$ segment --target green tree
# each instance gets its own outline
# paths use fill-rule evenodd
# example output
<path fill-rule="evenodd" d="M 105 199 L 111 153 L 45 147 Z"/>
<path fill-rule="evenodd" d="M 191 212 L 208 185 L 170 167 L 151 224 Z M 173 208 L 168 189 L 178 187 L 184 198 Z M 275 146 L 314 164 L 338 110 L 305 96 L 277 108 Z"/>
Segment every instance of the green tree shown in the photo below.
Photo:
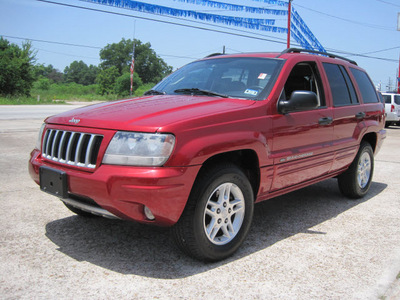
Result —
<path fill-rule="evenodd" d="M 53 82 L 57 83 L 61 83 L 63 80 L 63 73 L 62 73 L 56 69 L 50 64 L 47 67 L 43 64 L 38 64 L 34 66 L 34 72 L 36 80 L 38 80 L 42 78 L 46 78 Z"/>
<path fill-rule="evenodd" d="M 64 79 L 63 73 L 62 73 L 56 69 L 53 69 L 47 76 L 48 79 L 55 83 L 61 83 L 65 80 Z"/>
<path fill-rule="evenodd" d="M 36 81 L 33 86 L 34 88 L 42 90 L 49 90 L 51 84 L 50 79 L 43 77 L 42 77 Z"/>
<path fill-rule="evenodd" d="M 89 85 L 94 83 L 97 75 L 98 69 L 98 67 L 92 65 L 88 66 L 87 64 L 82 61 L 75 61 L 70 64 L 70 66 L 65 68 L 64 71 L 64 78 L 65 82 L 69 83 L 72 82 L 84 85 Z"/>
<path fill-rule="evenodd" d="M 96 81 L 96 82 L 99 86 L 98 85 L 98 90 L 101 95 L 113 93 L 114 91 L 114 85 L 116 80 L 119 76 L 119 73 L 117 67 L 113 66 L 111 67 L 106 69 L 100 70 L 97 76 Z"/>
<path fill-rule="evenodd" d="M 21 48 L 17 45 L 9 43 L 7 40 L 0 37 L 0 94 L 7 95 L 29 95 L 34 81 L 35 81 L 35 75 L 33 71 L 36 53 L 32 49 L 31 42 L 23 42 Z"/>
<path fill-rule="evenodd" d="M 124 97 L 129 95 L 130 93 L 130 73 L 124 73 L 124 74 L 117 78 L 115 82 L 114 88 L 114 92 L 118 95 Z M 142 81 L 137 73 L 134 73 L 133 76 L 132 92 L 134 93 L 139 87 L 143 84 Z"/>
<path fill-rule="evenodd" d="M 115 66 L 121 76 L 124 72 L 129 72 L 133 51 L 133 46 L 135 43 L 135 52 L 134 56 L 135 60 L 135 71 L 144 83 L 157 82 L 167 75 L 172 72 L 172 67 L 167 65 L 155 52 L 151 47 L 150 43 L 142 44 L 140 40 L 134 39 L 133 41 L 129 39 L 127 40 L 123 39 L 118 43 L 109 44 L 100 51 L 100 56 L 101 62 L 100 66 L 103 70 Z"/>

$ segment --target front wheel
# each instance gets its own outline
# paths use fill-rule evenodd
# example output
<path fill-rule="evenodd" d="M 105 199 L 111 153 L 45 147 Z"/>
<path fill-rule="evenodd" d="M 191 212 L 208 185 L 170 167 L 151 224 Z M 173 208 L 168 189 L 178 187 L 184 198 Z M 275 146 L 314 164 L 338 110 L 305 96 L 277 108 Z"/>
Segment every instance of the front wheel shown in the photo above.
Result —
<path fill-rule="evenodd" d="M 186 207 L 178 223 L 173 228 L 173 233 L 178 246 L 187 254 L 197 259 L 207 261 L 217 261 L 225 258 L 233 254 L 243 242 L 247 234 L 251 224 L 253 213 L 253 206 L 254 200 L 252 187 L 248 179 L 241 170 L 234 165 L 230 164 L 224 164 L 212 168 L 202 173 L 196 181 L 190 196 Z"/>
<path fill-rule="evenodd" d="M 339 176 L 338 179 L 339 188 L 342 194 L 350 198 L 354 198 L 355 199 L 363 197 L 368 191 L 370 187 L 372 180 L 374 168 L 374 159 L 373 152 L 372 148 L 370 144 L 366 142 L 362 142 L 360 146 L 359 150 L 354 160 L 350 166 L 349 169 Z"/>

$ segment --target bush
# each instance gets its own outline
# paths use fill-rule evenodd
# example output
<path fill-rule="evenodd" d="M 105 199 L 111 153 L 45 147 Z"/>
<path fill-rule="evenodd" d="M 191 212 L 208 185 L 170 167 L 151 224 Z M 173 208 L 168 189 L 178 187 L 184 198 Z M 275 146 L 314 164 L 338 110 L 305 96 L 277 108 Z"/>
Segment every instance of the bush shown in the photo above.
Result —
<path fill-rule="evenodd" d="M 36 89 L 45 90 L 49 90 L 51 83 L 49 79 L 47 78 L 40 78 L 40 79 L 35 82 L 34 81 L 33 88 Z"/>
<path fill-rule="evenodd" d="M 119 96 L 125 97 L 126 96 L 130 95 L 130 82 L 131 84 L 130 77 L 130 73 L 124 73 L 124 74 L 117 78 L 114 87 L 114 92 Z M 137 73 L 133 73 L 133 78 L 132 93 L 134 93 L 141 85 L 142 87 L 142 81 Z"/>
<path fill-rule="evenodd" d="M 152 83 L 148 83 L 146 84 L 145 84 L 136 89 L 136 90 L 134 94 L 135 96 L 140 97 L 138 96 L 143 96 L 144 93 L 149 90 L 153 88 L 152 87 L 156 84 Z"/>

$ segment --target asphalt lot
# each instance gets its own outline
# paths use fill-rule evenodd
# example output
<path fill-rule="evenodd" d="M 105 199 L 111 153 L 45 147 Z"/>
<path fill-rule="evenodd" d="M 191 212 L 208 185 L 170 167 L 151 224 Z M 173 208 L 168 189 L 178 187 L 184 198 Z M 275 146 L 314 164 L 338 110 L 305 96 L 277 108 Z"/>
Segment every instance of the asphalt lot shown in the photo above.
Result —
<path fill-rule="evenodd" d="M 400 299 L 399 281 L 396 277 L 400 271 L 400 196 L 399 178 L 400 166 L 400 127 L 392 127 L 387 130 L 388 137 L 376 159 L 374 179 L 368 196 L 358 201 L 344 199 L 338 191 L 336 180 L 332 179 L 257 205 L 250 235 L 240 249 L 233 257 L 219 263 L 205 264 L 192 260 L 179 252 L 170 238 L 168 229 L 150 227 L 128 222 L 98 218 L 87 219 L 76 216 L 67 210 L 57 198 L 40 192 L 39 187 L 30 179 L 27 169 L 29 154 L 35 143 L 42 118 L 0 118 L 0 205 L 1 209 L 0 220 L 0 294 L 2 299 L 233 299 Z"/>

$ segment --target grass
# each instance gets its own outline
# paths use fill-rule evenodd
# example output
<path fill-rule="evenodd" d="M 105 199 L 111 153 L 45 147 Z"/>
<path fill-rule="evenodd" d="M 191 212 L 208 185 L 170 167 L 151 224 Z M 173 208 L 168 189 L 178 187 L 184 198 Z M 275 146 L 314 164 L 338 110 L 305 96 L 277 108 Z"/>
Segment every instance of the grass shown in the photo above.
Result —
<path fill-rule="evenodd" d="M 20 105 L 24 104 L 27 105 L 50 104 L 63 104 L 67 101 L 79 101 L 83 102 L 88 101 L 108 101 L 126 98 L 115 94 L 103 95 L 99 95 L 97 92 L 97 85 L 84 86 L 79 84 L 71 83 L 66 84 L 51 84 L 44 88 L 35 84 L 31 91 L 31 96 L 24 96 L 4 97 L 0 96 L 0 105 Z M 142 96 L 144 92 L 150 89 L 154 85 L 150 83 L 142 86 L 135 92 L 134 97 Z"/>
<path fill-rule="evenodd" d="M 1 97 L 0 95 L 0 105 L 27 105 L 48 104 L 62 104 L 66 102 L 64 101 L 60 101 L 54 102 L 56 101 L 46 99 L 42 99 L 38 101 L 39 100 L 32 97 L 23 96 L 7 97 Z"/>

